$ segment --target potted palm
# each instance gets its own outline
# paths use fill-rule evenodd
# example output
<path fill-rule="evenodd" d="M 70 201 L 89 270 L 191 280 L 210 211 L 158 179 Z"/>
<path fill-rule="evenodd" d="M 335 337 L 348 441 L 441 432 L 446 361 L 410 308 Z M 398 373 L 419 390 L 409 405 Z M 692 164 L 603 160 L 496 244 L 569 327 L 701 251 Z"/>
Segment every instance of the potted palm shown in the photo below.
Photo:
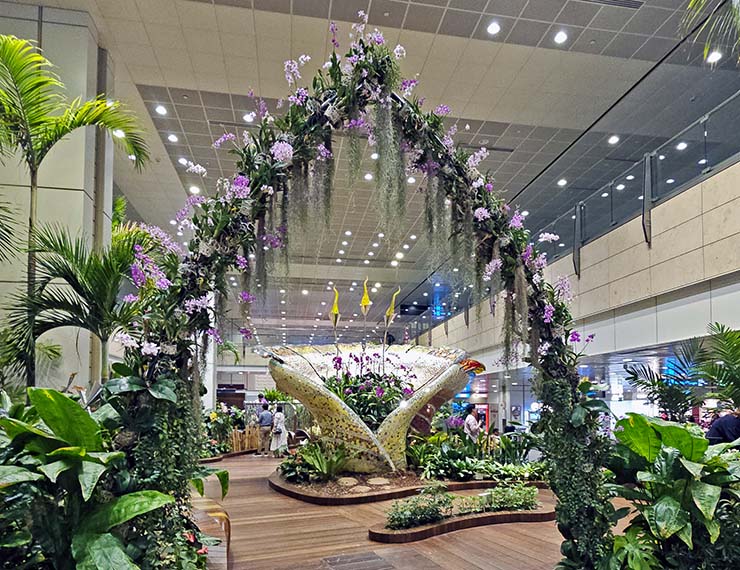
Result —
<path fill-rule="evenodd" d="M 70 101 L 64 93 L 64 85 L 52 69 L 52 65 L 33 44 L 26 40 L 7 35 L 0 35 L 0 159 L 19 155 L 30 177 L 30 203 L 28 223 L 27 276 L 27 296 L 32 299 L 36 290 L 36 249 L 34 240 L 36 236 L 39 170 L 45 158 L 55 145 L 77 129 L 89 126 L 97 126 L 113 134 L 113 139 L 133 160 L 135 168 L 141 168 L 149 156 L 143 133 L 135 116 L 118 101 L 109 101 L 103 94 L 87 102 L 78 98 Z M 27 385 L 35 385 L 34 339 L 31 337 L 25 361 Z M 27 319 L 31 320 L 34 313 L 28 312 Z M 33 323 L 29 322 L 27 327 L 33 331 Z"/>

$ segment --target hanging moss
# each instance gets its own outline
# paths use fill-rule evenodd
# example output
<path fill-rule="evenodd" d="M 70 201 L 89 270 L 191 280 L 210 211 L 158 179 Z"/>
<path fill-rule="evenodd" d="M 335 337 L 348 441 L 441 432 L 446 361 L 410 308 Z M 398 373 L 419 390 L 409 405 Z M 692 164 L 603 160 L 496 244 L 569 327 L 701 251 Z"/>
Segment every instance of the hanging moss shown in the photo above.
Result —
<path fill-rule="evenodd" d="M 377 142 L 378 161 L 376 166 L 377 180 L 377 186 L 380 196 L 381 225 L 386 233 L 393 239 L 399 236 L 405 220 L 405 167 L 399 143 L 399 130 L 395 121 L 392 106 L 383 102 L 375 104 L 375 125 L 374 130 Z"/>
<path fill-rule="evenodd" d="M 349 166 L 348 181 L 351 188 L 358 180 L 362 165 L 362 142 L 358 130 L 354 128 L 348 130 L 347 134 L 348 136 L 348 160 Z"/>

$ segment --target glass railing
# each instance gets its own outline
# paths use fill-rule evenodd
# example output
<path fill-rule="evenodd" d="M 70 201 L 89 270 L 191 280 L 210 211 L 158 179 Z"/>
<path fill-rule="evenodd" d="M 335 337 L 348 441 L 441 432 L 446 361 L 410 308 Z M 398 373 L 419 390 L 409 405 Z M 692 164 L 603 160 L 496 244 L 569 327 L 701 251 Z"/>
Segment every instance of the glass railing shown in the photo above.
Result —
<path fill-rule="evenodd" d="M 641 215 L 646 194 L 652 195 L 653 206 L 691 187 L 713 173 L 737 161 L 740 156 L 740 91 L 699 119 L 631 165 L 608 182 L 585 197 L 567 212 L 531 235 L 536 236 L 543 232 L 551 232 L 560 236 L 560 241 L 543 247 L 550 261 L 571 253 L 578 240 L 582 245 L 594 240 L 637 216 Z M 646 192 L 645 161 L 650 160 L 652 175 L 650 183 L 652 187 Z M 575 220 L 578 207 L 581 212 L 581 236 L 575 236 Z"/>

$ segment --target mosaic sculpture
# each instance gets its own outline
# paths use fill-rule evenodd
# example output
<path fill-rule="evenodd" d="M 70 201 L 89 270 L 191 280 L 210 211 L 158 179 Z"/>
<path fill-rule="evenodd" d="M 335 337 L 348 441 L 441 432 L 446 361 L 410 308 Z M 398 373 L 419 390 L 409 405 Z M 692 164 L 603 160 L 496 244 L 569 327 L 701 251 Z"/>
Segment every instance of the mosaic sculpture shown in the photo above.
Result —
<path fill-rule="evenodd" d="M 466 353 L 460 349 L 403 345 L 393 345 L 386 348 L 386 355 L 393 355 L 398 362 L 412 369 L 416 377 L 413 382 L 414 394 L 386 417 L 375 433 L 335 394 L 324 385 L 323 379 L 335 373 L 331 361 L 338 354 L 362 354 L 363 348 L 359 343 L 316 346 L 281 346 L 270 349 L 271 358 L 269 368 L 278 389 L 299 400 L 317 421 L 326 439 L 337 444 L 343 443 L 353 455 L 347 467 L 349 471 L 369 473 L 404 469 L 406 465 L 405 447 L 407 431 L 414 418 L 427 412 L 430 401 L 439 393 L 454 394 L 462 390 L 468 382 Z"/>

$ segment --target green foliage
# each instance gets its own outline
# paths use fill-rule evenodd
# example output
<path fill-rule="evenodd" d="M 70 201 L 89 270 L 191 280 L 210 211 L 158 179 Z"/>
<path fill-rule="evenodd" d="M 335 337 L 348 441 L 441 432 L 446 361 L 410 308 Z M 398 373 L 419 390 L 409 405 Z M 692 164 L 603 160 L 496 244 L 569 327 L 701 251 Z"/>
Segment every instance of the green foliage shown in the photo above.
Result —
<path fill-rule="evenodd" d="M 0 550 L 5 568 L 24 568 L 45 560 L 53 561 L 53 568 L 110 568 L 112 563 L 123 568 L 139 568 L 127 553 L 117 532 L 134 518 L 173 503 L 173 497 L 151 490 L 130 493 L 121 483 L 127 475 L 123 453 L 111 450 L 112 443 L 106 429 L 70 398 L 54 390 L 31 388 L 29 392 L 30 408 L 9 405 L 5 396 L 3 405 L 9 415 L 0 419 L 0 496 L 8 507 L 0 517 Z"/>
<path fill-rule="evenodd" d="M 277 389 L 266 389 L 263 395 L 268 402 L 288 402 L 293 401 L 291 397 Z"/>
<path fill-rule="evenodd" d="M 284 479 L 289 482 L 298 484 L 309 482 L 315 475 L 315 471 L 312 466 L 304 459 L 301 453 L 295 453 L 287 457 L 280 465 L 278 469 Z"/>
<path fill-rule="evenodd" d="M 522 465 L 526 463 L 529 454 L 533 449 L 538 449 L 539 443 L 539 438 L 531 433 L 514 433 L 502 435 L 498 441 L 498 445 L 491 450 L 493 458 L 498 462 L 503 464 L 518 465 Z"/>
<path fill-rule="evenodd" d="M 538 489 L 532 486 L 528 486 L 521 483 L 503 484 L 485 491 L 479 496 L 458 498 L 455 502 L 457 514 L 467 514 L 485 512 L 529 510 L 537 509 L 538 504 Z"/>
<path fill-rule="evenodd" d="M 453 496 L 445 492 L 436 492 L 432 493 L 423 493 L 418 496 L 408 499 L 394 502 L 387 513 L 386 527 L 393 530 L 403 529 L 438 522 L 449 516 L 452 512 Z"/>
<path fill-rule="evenodd" d="M 333 479 L 339 474 L 343 472 L 345 466 L 350 458 L 349 454 L 343 445 L 333 446 L 323 442 L 309 443 L 302 447 L 299 452 L 304 461 L 312 468 L 317 478 L 325 481 Z"/>
<path fill-rule="evenodd" d="M 204 493 L 204 480 L 212 475 L 215 476 L 219 483 L 221 491 L 221 498 L 223 499 L 228 494 L 229 488 L 229 472 L 224 469 L 216 469 L 201 465 L 199 470 L 191 480 L 191 482 L 202 497 Z"/>
<path fill-rule="evenodd" d="M 714 550 L 712 546 L 723 533 L 722 519 L 715 515 L 721 500 L 734 503 L 737 498 L 736 486 L 740 483 L 740 462 L 735 452 L 727 452 L 730 446 L 726 444 L 710 446 L 704 436 L 677 424 L 630 413 L 627 418 L 619 421 L 615 433 L 619 442 L 610 465 L 617 484 L 610 487 L 615 493 L 632 502 L 639 514 L 631 520 L 625 537 L 615 542 L 610 568 L 678 568 L 676 561 L 691 551 L 700 558 L 697 548 Z M 628 565 L 633 557 L 645 557 L 640 566 Z M 659 561 L 660 565 L 650 566 L 652 559 Z M 644 552 L 652 545 L 650 556 Z M 729 548 L 740 547 L 729 543 Z"/>
<path fill-rule="evenodd" d="M 650 402 L 658 405 L 660 412 L 666 415 L 666 419 L 673 421 L 683 421 L 689 411 L 695 406 L 700 404 L 702 399 L 695 391 L 695 387 L 700 376 L 697 367 L 699 361 L 702 356 L 703 349 L 701 340 L 695 338 L 680 343 L 675 350 L 676 358 L 671 371 L 658 372 L 648 365 L 639 363 L 624 365 L 628 375 L 627 380 L 645 392 Z"/>
<path fill-rule="evenodd" d="M 699 372 L 706 382 L 717 390 L 716 397 L 725 402 L 729 402 L 734 409 L 740 408 L 740 332 L 718 323 L 714 323 L 709 326 L 710 335 L 703 353 L 699 367 Z"/>

